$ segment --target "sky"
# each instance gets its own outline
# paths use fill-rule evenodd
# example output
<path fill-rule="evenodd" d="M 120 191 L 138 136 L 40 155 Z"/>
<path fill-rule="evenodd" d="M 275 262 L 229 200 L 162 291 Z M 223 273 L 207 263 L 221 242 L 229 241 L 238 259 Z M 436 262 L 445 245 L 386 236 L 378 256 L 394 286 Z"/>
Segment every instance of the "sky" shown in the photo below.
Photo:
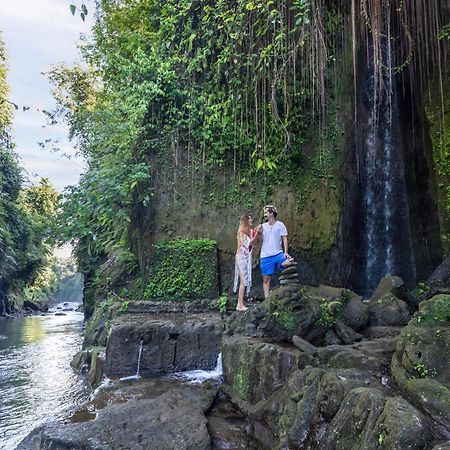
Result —
<path fill-rule="evenodd" d="M 84 161 L 75 155 L 75 150 L 67 138 L 68 128 L 61 125 L 48 126 L 46 117 L 42 110 L 52 110 L 55 105 L 51 92 L 52 87 L 43 73 L 56 64 L 63 63 L 70 66 L 80 59 L 77 44 L 81 33 L 88 34 L 93 22 L 93 14 L 94 4 L 93 0 L 83 0 L 89 10 L 85 23 L 80 17 L 78 12 L 74 17 L 70 10 L 70 3 L 81 8 L 82 0 L 0 0 L 0 25 L 1 37 L 5 44 L 8 59 L 10 95 L 8 99 L 18 105 L 19 109 L 14 112 L 12 139 L 16 146 L 15 150 L 21 158 L 21 163 L 30 181 L 36 183 L 42 177 L 48 177 L 56 189 L 61 192 L 65 186 L 76 184 L 85 167 Z M 59 151 L 55 153 L 41 148 L 38 143 L 47 139 L 58 140 Z M 31 108 L 23 112 L 23 106 Z M 70 159 L 62 154 L 72 155 Z"/>

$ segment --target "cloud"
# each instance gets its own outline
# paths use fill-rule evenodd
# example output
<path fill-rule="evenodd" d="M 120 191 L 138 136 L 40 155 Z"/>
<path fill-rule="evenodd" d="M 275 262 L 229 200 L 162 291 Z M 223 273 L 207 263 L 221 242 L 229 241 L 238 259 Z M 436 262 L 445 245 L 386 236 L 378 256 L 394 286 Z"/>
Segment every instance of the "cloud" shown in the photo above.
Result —
<path fill-rule="evenodd" d="M 72 16 L 70 9 L 71 2 L 58 0 L 15 0 L 13 1 L 2 1 L 0 5 L 0 13 L 2 21 L 19 20 L 25 24 L 31 24 L 42 29 L 63 29 L 75 32 L 88 32 L 92 23 L 94 5 L 90 4 L 89 12 L 84 23 L 78 15 Z M 87 2 L 88 4 L 93 2 Z"/>
<path fill-rule="evenodd" d="M 12 138 L 16 145 L 16 150 L 22 161 L 22 165 L 32 180 L 42 177 L 48 177 L 59 192 L 67 185 L 77 183 L 81 172 L 85 171 L 85 161 L 76 155 L 76 151 L 67 139 L 68 129 L 62 125 L 42 127 L 47 124 L 46 116 L 41 111 L 45 109 L 50 110 L 54 108 L 54 100 L 51 94 L 51 87 L 46 77 L 41 73 L 53 65 L 61 62 L 70 65 L 79 57 L 77 46 L 80 33 L 88 33 L 93 22 L 94 0 L 83 0 L 87 5 L 89 12 L 86 22 L 82 21 L 79 15 L 72 16 L 69 6 L 72 0 L 0 0 L 0 30 L 7 49 L 9 70 L 8 80 L 10 85 L 10 99 L 19 105 L 20 109 L 15 112 L 13 127 Z M 55 153 L 45 149 L 41 149 L 37 142 L 43 142 L 47 139 L 58 140 L 59 151 Z M 22 111 L 23 106 L 31 107 L 29 111 Z M 82 0 L 75 0 L 74 4 L 81 4 Z M 65 158 L 62 154 L 70 155 L 71 159 Z"/>
<path fill-rule="evenodd" d="M 47 158 L 40 158 L 35 155 L 31 155 L 26 157 L 22 156 L 22 166 L 24 169 L 27 176 L 31 182 L 37 182 L 41 177 L 49 178 L 53 186 L 61 193 L 65 186 L 77 184 L 79 180 L 80 174 L 84 172 L 84 170 L 79 164 L 69 160 L 50 160 Z"/>

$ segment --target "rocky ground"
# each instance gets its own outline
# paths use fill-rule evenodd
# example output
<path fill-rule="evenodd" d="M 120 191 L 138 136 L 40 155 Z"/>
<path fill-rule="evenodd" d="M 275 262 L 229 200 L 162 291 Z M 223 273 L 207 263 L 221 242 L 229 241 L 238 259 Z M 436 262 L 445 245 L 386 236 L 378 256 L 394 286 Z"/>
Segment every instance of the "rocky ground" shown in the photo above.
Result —
<path fill-rule="evenodd" d="M 424 291 L 421 298 L 407 291 L 399 277 L 386 277 L 368 302 L 349 290 L 325 286 L 306 286 L 295 283 L 284 284 L 274 289 L 266 300 L 244 312 L 231 312 L 226 318 L 224 330 L 219 314 L 179 305 L 131 304 L 126 314 L 118 315 L 116 306 L 101 309 L 87 327 L 86 341 L 89 345 L 74 361 L 74 366 L 87 369 L 92 385 L 99 385 L 105 373 L 111 377 L 135 374 L 137 360 L 142 364 L 142 374 L 149 376 L 201 367 L 211 369 L 220 347 L 223 353 L 223 384 L 207 383 L 197 386 L 161 379 L 146 378 L 132 384 L 118 381 L 106 391 L 102 391 L 89 403 L 62 422 L 46 424 L 34 431 L 18 449 L 263 449 L 425 449 L 442 450 L 450 447 L 450 296 L 444 292 L 430 297 Z"/>

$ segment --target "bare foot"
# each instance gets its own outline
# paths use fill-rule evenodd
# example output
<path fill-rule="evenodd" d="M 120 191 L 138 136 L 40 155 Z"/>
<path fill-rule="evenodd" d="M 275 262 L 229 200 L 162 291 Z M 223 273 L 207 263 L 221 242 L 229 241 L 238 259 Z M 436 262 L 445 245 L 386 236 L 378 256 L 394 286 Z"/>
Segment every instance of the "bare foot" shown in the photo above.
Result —
<path fill-rule="evenodd" d="M 236 307 L 236 311 L 246 311 L 248 308 L 244 306 L 242 307 Z"/>

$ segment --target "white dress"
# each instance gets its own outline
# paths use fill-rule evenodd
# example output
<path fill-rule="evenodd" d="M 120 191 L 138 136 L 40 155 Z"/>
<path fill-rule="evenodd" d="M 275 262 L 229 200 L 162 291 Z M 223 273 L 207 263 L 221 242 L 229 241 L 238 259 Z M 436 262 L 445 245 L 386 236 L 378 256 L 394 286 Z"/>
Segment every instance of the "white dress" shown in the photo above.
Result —
<path fill-rule="evenodd" d="M 239 233 L 239 248 L 236 254 L 235 261 L 235 274 L 234 281 L 233 292 L 237 292 L 239 281 L 239 273 L 241 275 L 243 282 L 247 289 L 245 290 L 248 296 L 251 287 L 252 281 L 252 254 L 250 244 L 251 239 L 247 234 L 243 233 Z"/>

